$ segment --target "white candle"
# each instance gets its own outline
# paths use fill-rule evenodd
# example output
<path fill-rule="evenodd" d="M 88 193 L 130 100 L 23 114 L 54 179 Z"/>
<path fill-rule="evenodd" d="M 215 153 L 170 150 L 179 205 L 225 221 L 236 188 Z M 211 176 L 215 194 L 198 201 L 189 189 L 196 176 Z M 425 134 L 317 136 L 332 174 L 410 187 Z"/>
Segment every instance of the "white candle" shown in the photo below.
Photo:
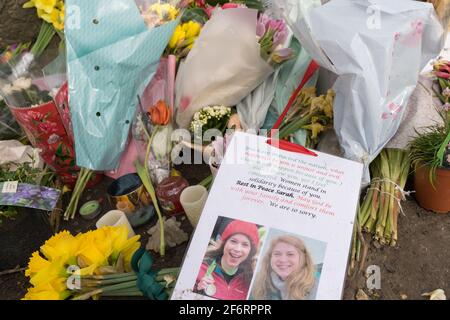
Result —
<path fill-rule="evenodd" d="M 97 229 L 98 229 L 104 226 L 126 226 L 128 231 L 128 238 L 134 237 L 135 233 L 130 224 L 124 212 L 123 212 L 119 210 L 111 210 L 104 215 L 97 221 L 96 225 Z"/>
<path fill-rule="evenodd" d="M 208 193 L 206 188 L 200 185 L 196 185 L 185 188 L 182 192 L 180 196 L 180 201 L 183 208 L 192 226 L 196 227 L 205 204 L 207 199 Z"/>

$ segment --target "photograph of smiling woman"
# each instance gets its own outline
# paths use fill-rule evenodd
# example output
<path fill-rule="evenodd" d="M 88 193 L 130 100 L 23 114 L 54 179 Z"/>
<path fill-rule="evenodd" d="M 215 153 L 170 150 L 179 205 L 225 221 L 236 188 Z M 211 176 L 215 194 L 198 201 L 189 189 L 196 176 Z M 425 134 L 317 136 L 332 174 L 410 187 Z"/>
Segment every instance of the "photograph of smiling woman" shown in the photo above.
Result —
<path fill-rule="evenodd" d="M 258 250 L 259 241 L 258 226 L 255 224 L 238 220 L 231 220 L 220 235 L 220 239 L 217 245 L 210 246 L 205 254 L 193 291 L 205 295 L 218 299 L 229 300 L 244 300 L 246 299 L 253 274 L 253 268 L 254 258 Z"/>
<path fill-rule="evenodd" d="M 314 299 L 317 288 L 316 272 L 314 263 L 310 254 L 302 240 L 297 237 L 290 235 L 282 235 L 272 240 L 269 248 L 264 256 L 259 270 L 254 282 L 251 294 L 251 298 L 255 300 L 305 300 Z"/>

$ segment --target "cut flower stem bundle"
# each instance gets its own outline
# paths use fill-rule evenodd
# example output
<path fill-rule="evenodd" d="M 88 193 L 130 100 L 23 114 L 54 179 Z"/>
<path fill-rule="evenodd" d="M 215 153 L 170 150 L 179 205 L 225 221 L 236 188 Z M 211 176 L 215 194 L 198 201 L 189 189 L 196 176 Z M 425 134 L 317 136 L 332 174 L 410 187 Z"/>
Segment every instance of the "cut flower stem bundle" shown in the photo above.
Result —
<path fill-rule="evenodd" d="M 371 234 L 375 240 L 384 245 L 396 246 L 398 238 L 398 229 L 397 225 L 399 212 L 402 212 L 401 203 L 405 195 L 404 189 L 411 164 L 409 152 L 399 149 L 384 149 L 378 157 L 372 162 L 371 167 L 372 181 L 362 202 L 358 209 L 357 218 L 355 222 L 350 258 L 349 275 L 353 274 L 357 269 L 364 270 L 364 265 L 366 257 L 368 253 L 368 244 L 363 232 Z"/>
<path fill-rule="evenodd" d="M 398 232 L 397 225 L 399 212 L 402 212 L 401 203 L 405 194 L 404 189 L 408 175 L 410 166 L 410 160 L 408 152 L 398 149 L 384 149 L 371 165 L 372 181 L 358 213 L 358 222 L 361 229 L 366 232 L 371 233 L 380 244 L 394 246 L 396 245 L 398 238 Z"/>
<path fill-rule="evenodd" d="M 64 214 L 64 219 L 66 220 L 74 218 L 78 205 L 80 199 L 83 192 L 93 173 L 93 171 L 89 169 L 85 168 L 81 168 L 79 174 L 77 181 L 72 194 L 71 199 L 67 208 Z"/>

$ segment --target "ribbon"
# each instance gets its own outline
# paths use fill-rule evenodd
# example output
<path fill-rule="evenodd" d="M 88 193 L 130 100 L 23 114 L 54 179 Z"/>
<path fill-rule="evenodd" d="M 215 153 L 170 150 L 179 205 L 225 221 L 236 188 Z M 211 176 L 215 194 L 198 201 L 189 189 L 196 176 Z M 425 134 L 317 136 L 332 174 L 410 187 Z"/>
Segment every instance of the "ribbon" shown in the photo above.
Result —
<path fill-rule="evenodd" d="M 155 280 L 156 272 L 152 271 L 151 268 L 153 264 L 153 257 L 146 250 L 141 248 L 136 251 L 133 256 L 131 261 L 131 265 L 133 269 L 137 274 L 137 285 L 140 291 L 147 297 L 152 300 L 167 300 L 168 296 L 164 289 L 164 287 Z"/>
<path fill-rule="evenodd" d="M 383 194 L 389 195 L 389 196 L 394 198 L 397 202 L 401 213 L 405 216 L 401 203 L 402 200 L 406 202 L 406 196 L 410 196 L 413 193 L 415 193 L 415 191 L 406 191 L 402 188 L 396 183 L 390 179 L 386 178 L 380 179 L 382 178 L 373 178 L 371 182 L 372 183 L 381 182 L 385 182 L 390 183 L 394 185 L 394 190 L 398 190 L 401 194 L 401 198 L 399 198 L 392 194 L 391 193 L 382 191 L 380 188 L 375 187 L 371 187 L 367 189 L 366 194 L 367 196 L 368 191 L 371 190 L 376 190 Z"/>

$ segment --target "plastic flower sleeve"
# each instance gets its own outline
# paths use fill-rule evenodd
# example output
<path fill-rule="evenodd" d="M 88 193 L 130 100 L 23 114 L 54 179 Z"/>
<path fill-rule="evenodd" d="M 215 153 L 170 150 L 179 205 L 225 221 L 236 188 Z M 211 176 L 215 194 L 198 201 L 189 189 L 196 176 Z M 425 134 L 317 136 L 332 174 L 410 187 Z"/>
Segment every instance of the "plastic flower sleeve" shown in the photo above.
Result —
<path fill-rule="evenodd" d="M 176 57 L 171 55 L 166 58 L 162 58 L 159 65 L 156 73 L 152 80 L 144 92 L 141 101 L 143 106 L 138 108 L 137 115 L 133 124 L 133 139 L 137 149 L 141 163 L 145 163 L 149 138 L 145 132 L 146 130 L 151 137 L 154 132 L 153 141 L 150 150 L 148 162 L 149 175 L 153 182 L 157 184 L 170 175 L 171 165 L 171 159 L 170 154 L 172 142 L 171 137 L 173 126 L 173 110 Z M 162 102 L 170 109 L 166 124 L 156 123 L 151 119 L 150 110 Z"/>
<path fill-rule="evenodd" d="M 394 135 L 400 124 L 407 106 L 408 100 L 417 83 L 419 73 L 430 59 L 438 55 L 443 45 L 444 31 L 435 14 L 432 4 L 402 0 L 393 1 L 383 0 L 337 0 L 329 2 L 322 6 L 313 7 L 318 1 L 276 0 L 275 7 L 288 14 L 284 14 L 296 36 L 314 59 L 324 67 L 337 74 L 338 78 L 333 87 L 336 93 L 334 108 L 334 127 L 344 151 L 344 157 L 365 163 L 366 168 L 364 183 L 369 179 L 368 165 Z"/>
<path fill-rule="evenodd" d="M 62 179 L 64 183 L 71 184 L 76 180 L 75 152 L 73 147 L 73 143 L 68 135 L 54 100 L 52 96 L 58 91 L 61 83 L 61 75 L 48 75 L 42 78 L 43 72 L 35 62 L 28 64 L 27 68 L 23 68 L 23 62 L 30 57 L 27 52 L 12 67 L 9 73 L 1 75 L 0 84 L 0 93 L 9 107 L 12 114 L 26 134 L 32 146 L 41 150 L 41 156 L 47 165 L 53 168 Z"/>
<path fill-rule="evenodd" d="M 176 98 L 175 103 L 177 110 L 176 123 L 183 128 L 187 128 L 195 112 L 204 107 L 214 105 L 233 106 L 237 104 L 259 85 L 275 70 L 261 58 L 259 45 L 256 38 L 257 10 L 242 8 L 217 10 L 203 27 L 201 32 L 184 62 L 181 63 L 176 80 Z"/>
<path fill-rule="evenodd" d="M 80 16 L 79 25 L 67 26 L 65 31 L 68 63 L 69 96 L 77 157 L 77 165 L 95 170 L 113 170 L 117 168 L 126 143 L 131 123 L 134 117 L 137 103 L 137 95 L 141 95 L 155 73 L 160 58 L 179 20 L 172 21 L 150 29 L 145 23 L 134 0 L 104 0 L 92 1 L 68 0 L 66 4 L 67 8 L 77 6 Z"/>

